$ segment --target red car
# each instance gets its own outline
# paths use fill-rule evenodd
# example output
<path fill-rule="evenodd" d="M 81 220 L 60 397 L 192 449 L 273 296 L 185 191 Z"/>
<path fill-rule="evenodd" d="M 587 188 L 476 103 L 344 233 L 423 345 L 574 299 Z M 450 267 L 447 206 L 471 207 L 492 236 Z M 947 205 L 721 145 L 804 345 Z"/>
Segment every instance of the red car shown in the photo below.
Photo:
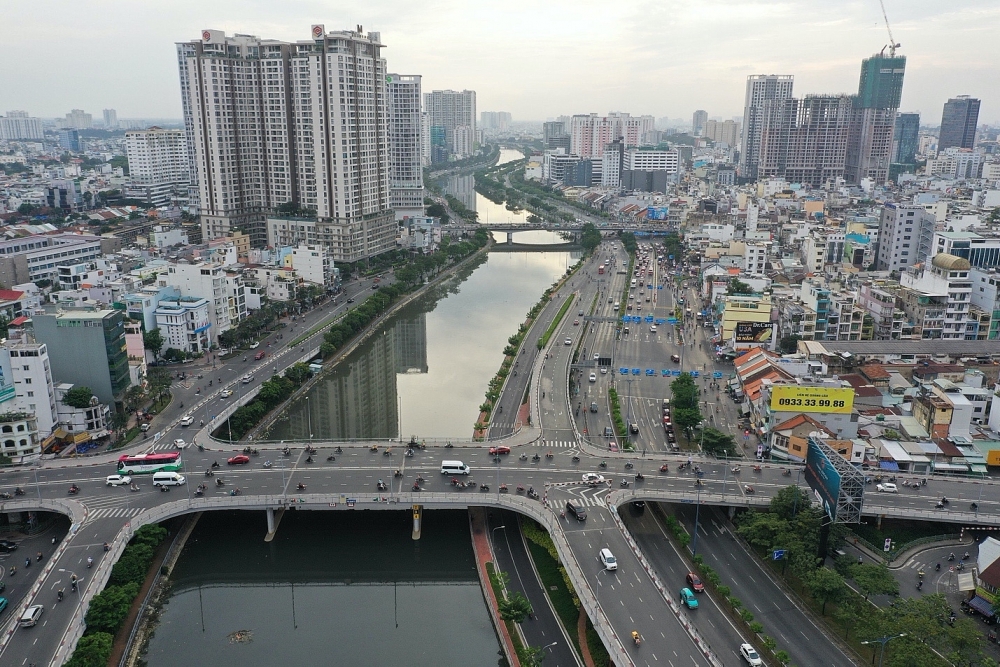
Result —
<path fill-rule="evenodd" d="M 255 360 L 259 360 L 263 359 L 266 355 L 266 351 L 260 351 L 255 354 Z"/>
<path fill-rule="evenodd" d="M 506 454 L 510 454 L 511 450 L 510 447 L 504 446 L 489 447 L 489 454 L 494 455 Z"/>
<path fill-rule="evenodd" d="M 692 590 L 697 593 L 701 593 L 704 592 L 704 586 L 699 577 L 695 573 L 689 572 L 686 576 L 686 580 Z"/>
<path fill-rule="evenodd" d="M 240 454 L 232 457 L 227 460 L 227 464 L 229 465 L 248 464 L 250 460 L 248 456 Z"/>

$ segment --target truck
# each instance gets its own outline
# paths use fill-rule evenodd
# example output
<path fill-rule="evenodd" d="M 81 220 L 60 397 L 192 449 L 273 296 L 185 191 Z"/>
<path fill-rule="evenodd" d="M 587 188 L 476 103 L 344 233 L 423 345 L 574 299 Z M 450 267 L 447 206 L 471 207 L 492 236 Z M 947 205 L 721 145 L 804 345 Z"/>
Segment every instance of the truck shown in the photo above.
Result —
<path fill-rule="evenodd" d="M 605 264 L 600 264 L 598 268 L 598 274 L 603 275 L 605 272 Z"/>

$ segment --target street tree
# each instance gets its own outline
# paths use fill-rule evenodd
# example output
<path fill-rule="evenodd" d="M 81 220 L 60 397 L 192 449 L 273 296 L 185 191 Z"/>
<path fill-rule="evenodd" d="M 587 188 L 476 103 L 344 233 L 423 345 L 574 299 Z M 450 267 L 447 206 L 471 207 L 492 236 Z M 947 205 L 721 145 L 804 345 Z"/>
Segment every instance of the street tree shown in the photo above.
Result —
<path fill-rule="evenodd" d="M 811 507 L 811 499 L 809 494 L 806 490 L 794 485 L 789 485 L 779 490 L 772 498 L 769 505 L 769 510 L 783 519 L 790 520 L 800 511 Z"/>
<path fill-rule="evenodd" d="M 852 570 L 852 577 L 867 600 L 872 594 L 899 595 L 899 584 L 884 564 L 878 565 L 863 563 L 865 564 L 855 564 Z"/>
<path fill-rule="evenodd" d="M 703 452 L 720 457 L 729 457 L 734 455 L 737 451 L 737 447 L 735 439 L 730 435 L 722 432 L 714 428 L 706 428 L 702 435 L 702 448 Z"/>
<path fill-rule="evenodd" d="M 522 623 L 533 610 L 530 603 L 521 592 L 517 591 L 505 599 L 498 601 L 498 605 L 501 618 L 506 621 L 512 621 L 516 623 Z"/>
<path fill-rule="evenodd" d="M 162 333 L 159 328 L 155 328 L 143 333 L 143 342 L 144 348 L 151 351 L 154 355 L 154 359 L 158 358 L 160 351 L 165 343 Z"/>
<path fill-rule="evenodd" d="M 825 609 L 828 602 L 837 602 L 844 596 L 846 589 L 844 578 L 832 570 L 824 567 L 819 567 L 806 577 L 805 583 L 812 596 L 816 601 L 821 603 L 821 614 L 825 616 Z"/>

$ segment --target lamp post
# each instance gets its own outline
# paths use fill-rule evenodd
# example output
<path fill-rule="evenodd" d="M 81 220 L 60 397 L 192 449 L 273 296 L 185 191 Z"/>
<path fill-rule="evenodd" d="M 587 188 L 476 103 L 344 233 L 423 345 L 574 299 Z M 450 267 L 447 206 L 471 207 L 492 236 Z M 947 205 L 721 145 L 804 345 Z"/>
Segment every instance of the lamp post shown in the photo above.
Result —
<path fill-rule="evenodd" d="M 697 556 L 697 542 L 700 514 L 700 497 L 701 487 L 700 483 L 697 487 L 696 512 L 696 517 L 694 529 L 694 534 L 692 540 L 692 556 Z M 696 485 L 701 478 L 696 477 Z"/>
<path fill-rule="evenodd" d="M 73 579 L 71 579 L 77 583 L 75 589 L 77 593 L 79 599 L 80 593 L 79 589 L 81 582 L 84 580 L 81 578 L 77 578 L 76 574 L 72 571 L 64 568 L 59 568 L 58 571 L 64 573 L 69 573 Z"/>
<path fill-rule="evenodd" d="M 879 667 L 882 667 L 882 663 L 884 656 L 885 645 L 890 641 L 896 638 L 905 637 L 907 633 L 901 633 L 896 635 L 886 636 L 867 641 L 862 641 L 861 644 L 867 645 L 876 643 L 880 644 L 879 663 Z"/>
<path fill-rule="evenodd" d="M 307 423 L 310 441 L 312 440 L 313 436 L 311 425 L 311 411 L 309 399 L 309 396 L 306 396 L 305 398 L 307 410 Z"/>

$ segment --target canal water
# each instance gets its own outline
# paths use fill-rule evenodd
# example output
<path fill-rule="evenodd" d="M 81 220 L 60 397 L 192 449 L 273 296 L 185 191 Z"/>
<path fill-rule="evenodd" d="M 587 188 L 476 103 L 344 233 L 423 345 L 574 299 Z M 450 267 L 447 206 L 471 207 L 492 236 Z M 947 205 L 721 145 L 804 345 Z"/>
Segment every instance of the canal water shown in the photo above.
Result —
<path fill-rule="evenodd" d="M 174 587 L 168 603 L 164 607 L 146 656 L 149 667 L 284 665 L 346 665 L 429 664 L 460 667 L 497 664 L 499 647 L 477 577 L 465 511 L 425 511 L 421 540 L 411 541 L 409 512 L 386 511 L 287 512 L 272 543 L 263 543 L 266 521 L 262 512 L 206 512 L 188 541 L 172 576 Z"/>

